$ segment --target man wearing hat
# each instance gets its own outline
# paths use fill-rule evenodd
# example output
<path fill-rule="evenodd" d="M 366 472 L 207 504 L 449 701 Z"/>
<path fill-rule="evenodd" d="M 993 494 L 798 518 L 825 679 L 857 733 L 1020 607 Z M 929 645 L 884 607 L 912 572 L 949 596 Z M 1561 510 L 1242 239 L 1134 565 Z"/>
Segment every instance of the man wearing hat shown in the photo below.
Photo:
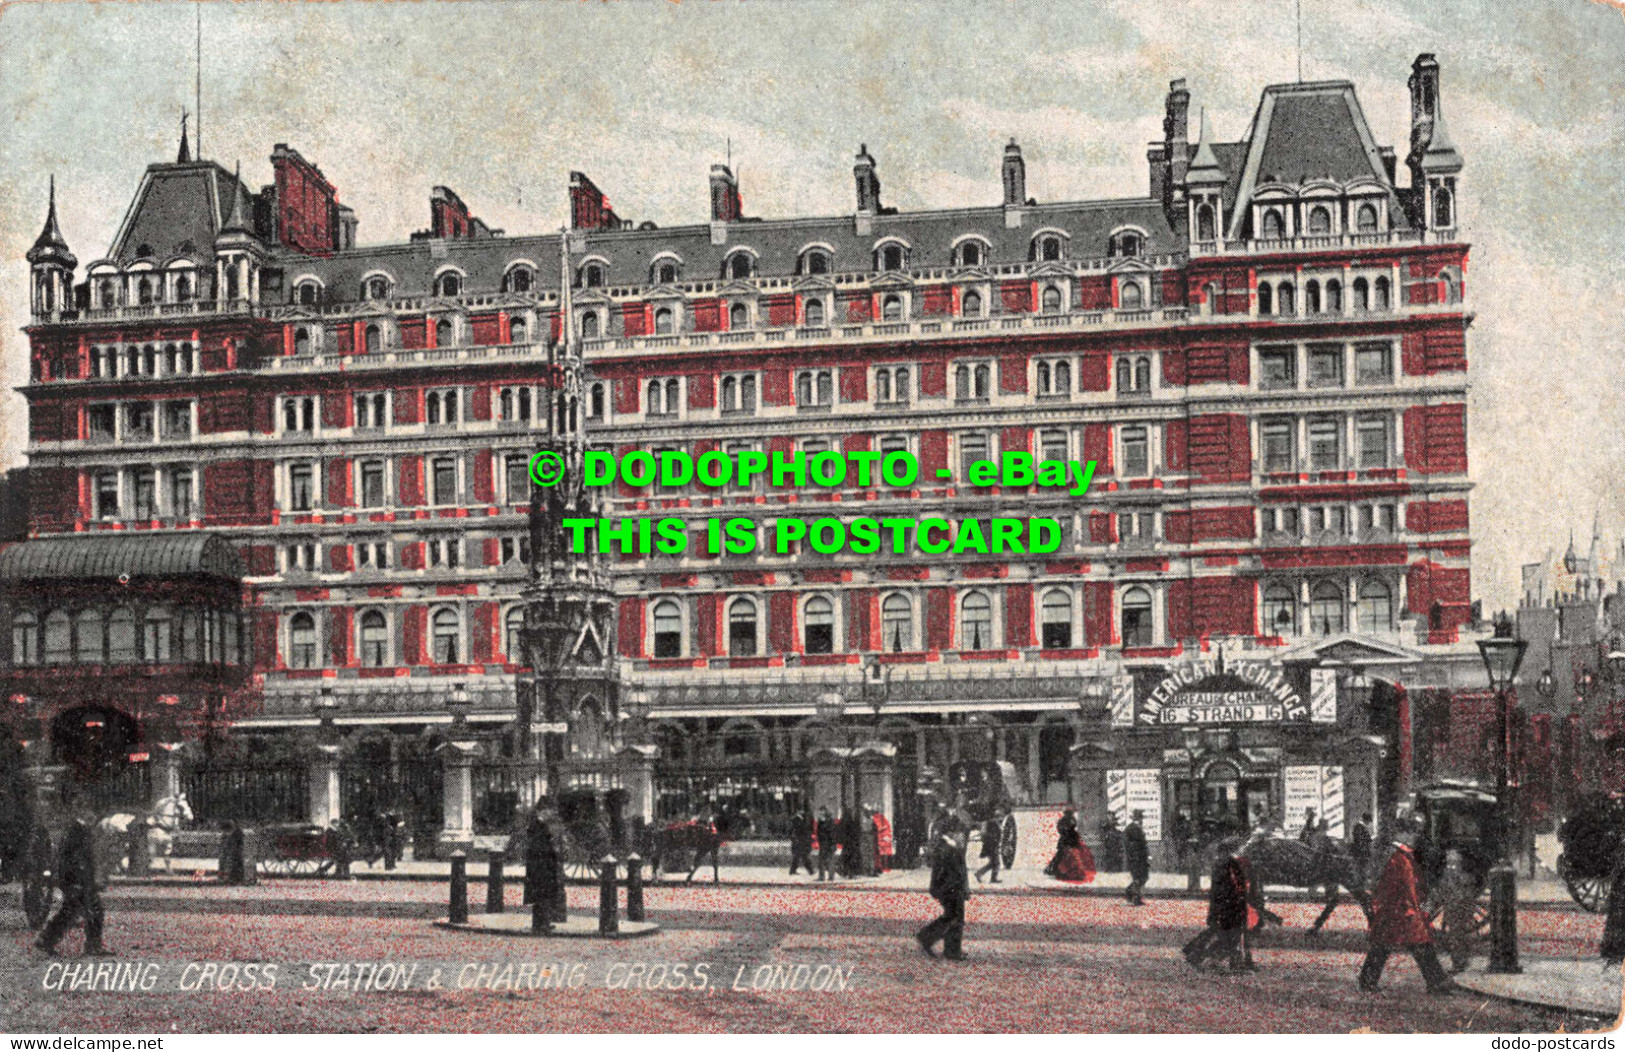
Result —
<path fill-rule="evenodd" d="M 1131 815 L 1131 821 L 1123 832 L 1124 860 L 1130 879 L 1125 892 L 1125 898 L 1132 906 L 1144 906 L 1142 893 L 1150 874 L 1149 851 L 1142 824 L 1143 810 L 1134 810 Z"/>
<path fill-rule="evenodd" d="M 969 896 L 969 878 L 965 856 L 966 844 L 965 833 L 951 824 L 934 848 L 929 894 L 942 905 L 942 915 L 917 932 L 916 939 L 927 956 L 935 956 L 934 945 L 940 941 L 943 945 L 943 956 L 948 960 L 963 961 L 962 943 L 966 901 Z"/>

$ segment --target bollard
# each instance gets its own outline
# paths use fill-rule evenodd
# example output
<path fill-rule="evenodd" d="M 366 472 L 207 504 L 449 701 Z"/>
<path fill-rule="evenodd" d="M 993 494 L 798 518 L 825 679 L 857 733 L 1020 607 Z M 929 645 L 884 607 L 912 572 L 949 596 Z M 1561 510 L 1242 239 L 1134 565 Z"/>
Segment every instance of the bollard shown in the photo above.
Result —
<path fill-rule="evenodd" d="M 246 827 L 242 828 L 242 867 L 239 875 L 241 883 L 248 886 L 258 886 L 258 861 L 262 851 L 260 835 L 253 828 Z"/>
<path fill-rule="evenodd" d="M 450 887 L 449 922 L 453 924 L 468 924 L 468 894 L 465 853 L 459 850 L 452 853 L 450 860 Z"/>
<path fill-rule="evenodd" d="M 1492 974 L 1521 974 L 1516 929 L 1516 891 L 1515 872 L 1510 862 L 1501 861 L 1488 872 L 1490 896 L 1489 918 L 1490 924 L 1490 955 L 1487 971 Z"/>
<path fill-rule="evenodd" d="M 600 903 L 599 930 L 601 935 L 616 934 L 619 930 L 618 903 L 618 891 L 616 885 L 617 861 L 613 856 L 607 855 L 600 862 Z"/>
<path fill-rule="evenodd" d="M 492 851 L 487 854 L 488 866 L 487 895 L 485 913 L 490 914 L 501 914 L 504 910 L 504 861 L 500 852 Z"/>
<path fill-rule="evenodd" d="M 642 872 L 643 860 L 637 853 L 632 853 L 626 860 L 627 870 L 627 896 L 626 917 L 629 922 L 645 922 L 644 895 L 644 888 Z"/>

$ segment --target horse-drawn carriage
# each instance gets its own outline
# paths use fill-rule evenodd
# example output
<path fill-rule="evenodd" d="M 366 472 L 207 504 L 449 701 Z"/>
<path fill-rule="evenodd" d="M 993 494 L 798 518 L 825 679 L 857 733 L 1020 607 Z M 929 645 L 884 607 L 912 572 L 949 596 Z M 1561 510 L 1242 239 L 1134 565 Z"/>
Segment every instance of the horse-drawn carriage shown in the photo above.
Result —
<path fill-rule="evenodd" d="M 342 847 L 333 841 L 336 834 L 319 826 L 302 823 L 289 823 L 269 826 L 260 831 L 262 850 L 258 863 L 259 871 L 268 876 L 313 876 L 325 872 L 332 867 Z"/>
<path fill-rule="evenodd" d="M 1416 790 L 1412 821 L 1420 822 L 1420 832 L 1414 849 L 1427 887 L 1438 887 L 1451 851 L 1459 854 L 1462 872 L 1471 880 L 1474 900 L 1473 933 L 1484 934 L 1489 925 L 1488 872 L 1502 857 L 1510 834 L 1497 797 L 1471 783 L 1441 780 Z M 1443 906 L 1436 903 L 1431 913 L 1436 919 Z"/>
<path fill-rule="evenodd" d="M 1021 786 L 1013 764 L 1005 761 L 971 761 L 961 760 L 949 766 L 946 790 L 957 822 L 970 825 L 980 836 L 991 820 L 998 825 L 1000 867 L 1007 869 L 1014 865 L 1018 846 L 1017 822 L 1012 811 Z M 933 841 L 940 835 L 941 826 L 948 816 L 940 814 L 934 819 L 930 835 Z"/>
<path fill-rule="evenodd" d="M 1597 794 L 1581 800 L 1560 826 L 1557 837 L 1563 849 L 1557 860 L 1557 871 L 1575 902 L 1588 912 L 1602 912 L 1607 908 L 1614 866 L 1625 846 L 1625 802 L 1605 794 Z"/>

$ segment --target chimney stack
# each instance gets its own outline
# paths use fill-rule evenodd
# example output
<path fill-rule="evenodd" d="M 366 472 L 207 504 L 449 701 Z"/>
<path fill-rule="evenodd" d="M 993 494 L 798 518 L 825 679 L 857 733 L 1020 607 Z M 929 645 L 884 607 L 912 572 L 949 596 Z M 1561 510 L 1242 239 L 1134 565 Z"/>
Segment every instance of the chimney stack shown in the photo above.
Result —
<path fill-rule="evenodd" d="M 868 154 L 866 144 L 861 144 L 854 167 L 858 213 L 872 215 L 880 211 L 880 193 L 881 185 L 876 170 L 876 163 L 873 157 Z"/>
<path fill-rule="evenodd" d="M 1182 199 L 1184 182 L 1189 163 L 1188 114 L 1190 96 L 1184 78 L 1171 81 L 1166 101 L 1166 112 L 1164 122 L 1164 177 L 1161 188 L 1164 206 L 1171 218 L 1174 214 L 1176 202 Z"/>
<path fill-rule="evenodd" d="M 738 220 L 742 213 L 742 207 L 737 178 L 728 166 L 723 164 L 712 164 L 710 172 L 711 216 L 712 222 L 728 222 Z"/>
<path fill-rule="evenodd" d="M 1004 198 L 1005 208 L 1024 206 L 1027 200 L 1025 184 L 1025 166 L 1021 151 L 1013 137 L 1005 147 L 1002 167 Z"/>

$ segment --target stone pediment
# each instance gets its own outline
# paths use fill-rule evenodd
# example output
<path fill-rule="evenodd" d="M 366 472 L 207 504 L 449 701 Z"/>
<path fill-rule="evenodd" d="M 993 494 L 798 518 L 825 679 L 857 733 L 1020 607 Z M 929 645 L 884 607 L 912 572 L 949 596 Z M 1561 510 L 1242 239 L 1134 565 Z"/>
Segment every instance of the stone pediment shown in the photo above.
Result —
<path fill-rule="evenodd" d="M 1295 648 L 1279 657 L 1282 662 L 1301 661 L 1355 667 L 1414 663 L 1421 661 L 1421 656 L 1400 646 L 1369 637 L 1346 634 Z"/>

